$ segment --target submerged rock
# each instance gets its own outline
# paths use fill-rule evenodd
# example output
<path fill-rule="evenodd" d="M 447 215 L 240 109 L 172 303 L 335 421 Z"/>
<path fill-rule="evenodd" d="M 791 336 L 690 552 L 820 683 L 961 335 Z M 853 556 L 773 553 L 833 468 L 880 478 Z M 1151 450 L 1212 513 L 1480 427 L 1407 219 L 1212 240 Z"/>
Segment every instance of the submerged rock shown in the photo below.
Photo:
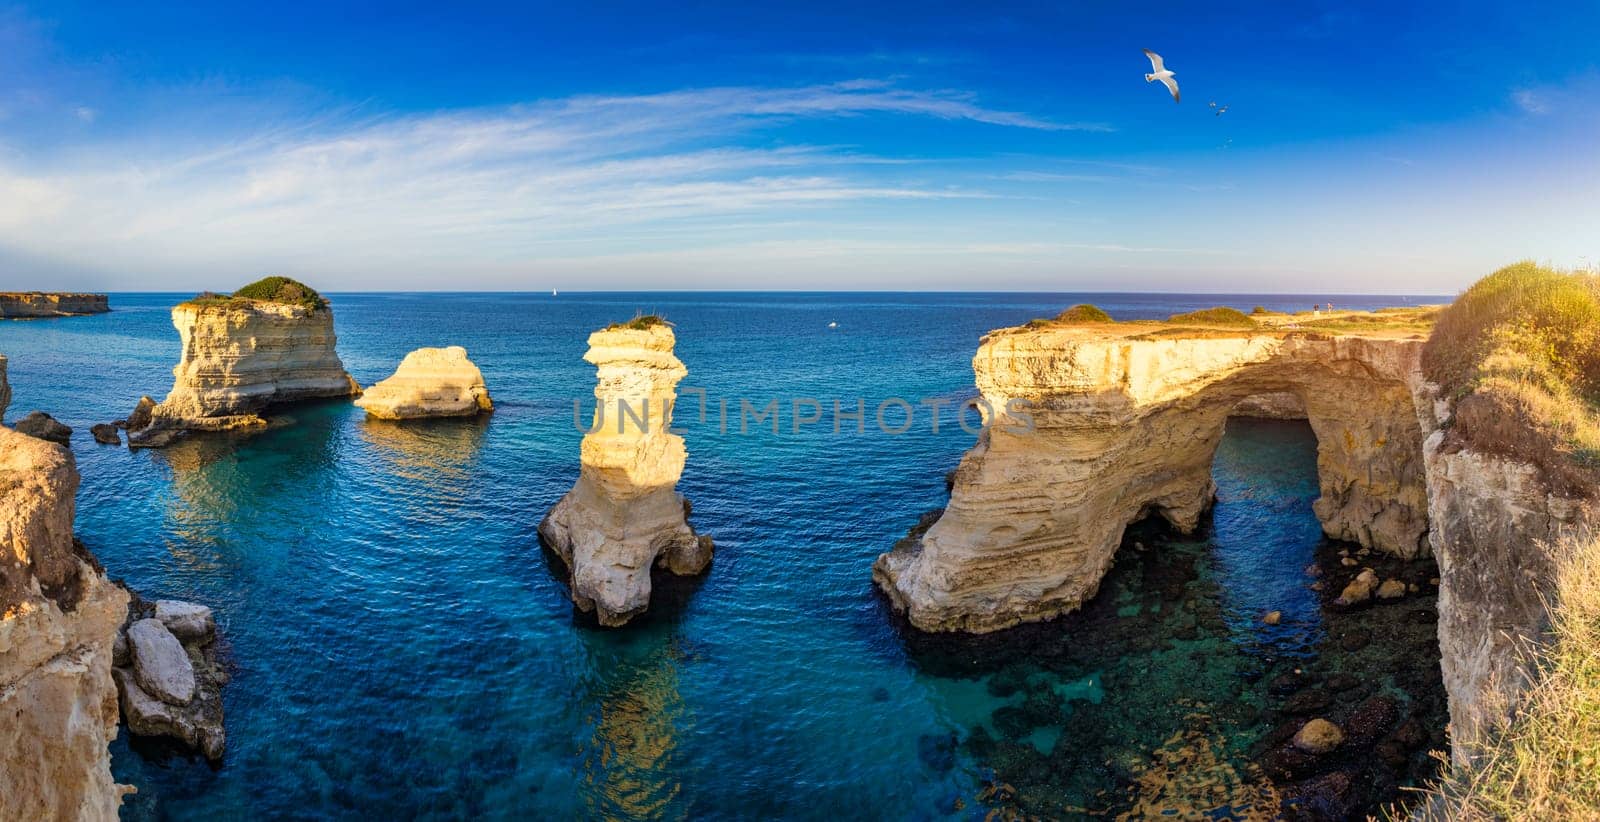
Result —
<path fill-rule="evenodd" d="M 580 477 L 572 489 L 554 506 L 537 528 L 541 539 L 571 570 L 571 597 L 583 611 L 595 610 L 601 625 L 620 626 L 648 607 L 651 590 L 650 569 L 657 564 L 678 575 L 700 574 L 710 562 L 713 546 L 710 537 L 697 535 L 688 522 L 689 504 L 674 490 L 687 456 L 682 437 L 669 432 L 676 385 L 688 372 L 673 354 L 675 336 L 666 323 L 636 323 L 593 332 L 585 359 L 597 367 L 595 426 L 582 440 Z"/>
<path fill-rule="evenodd" d="M 1281 623 L 1282 615 L 1281 611 L 1273 610 L 1275 611 L 1268 612 L 1262 619 L 1263 623 L 1270 626 L 1275 626 Z"/>
<path fill-rule="evenodd" d="M 467 351 L 458 345 L 445 348 L 421 348 L 408 353 L 392 376 L 368 388 L 354 404 L 366 410 L 369 416 L 382 419 L 405 419 L 473 416 L 494 410 L 480 370 L 467 357 Z"/>
<path fill-rule="evenodd" d="M 1308 721 L 1295 735 L 1291 743 L 1301 751 L 1311 754 L 1324 754 L 1336 748 L 1344 741 L 1344 734 L 1337 725 L 1323 718 L 1315 718 Z"/>
<path fill-rule="evenodd" d="M 18 420 L 14 427 L 17 432 L 48 441 L 64 445 L 69 444 L 73 429 L 61 423 L 42 411 L 34 411 Z"/>
<path fill-rule="evenodd" d="M 1375 572 L 1371 569 L 1364 569 L 1357 577 L 1347 584 L 1336 601 L 1337 604 L 1347 606 L 1365 603 L 1372 598 L 1374 591 L 1379 587 L 1379 581 Z"/>

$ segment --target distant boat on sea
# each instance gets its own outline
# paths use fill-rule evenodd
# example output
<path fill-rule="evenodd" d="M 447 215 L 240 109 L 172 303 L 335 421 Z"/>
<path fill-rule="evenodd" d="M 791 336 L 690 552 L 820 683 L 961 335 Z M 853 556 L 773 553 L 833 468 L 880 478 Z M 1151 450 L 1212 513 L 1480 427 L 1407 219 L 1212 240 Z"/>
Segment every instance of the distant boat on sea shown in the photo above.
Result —
<path fill-rule="evenodd" d="M 557 290 L 553 289 L 552 290 L 552 297 L 557 296 Z"/>
<path fill-rule="evenodd" d="M 836 322 L 830 322 L 827 327 L 830 328 L 836 328 L 838 327 L 838 323 Z"/>

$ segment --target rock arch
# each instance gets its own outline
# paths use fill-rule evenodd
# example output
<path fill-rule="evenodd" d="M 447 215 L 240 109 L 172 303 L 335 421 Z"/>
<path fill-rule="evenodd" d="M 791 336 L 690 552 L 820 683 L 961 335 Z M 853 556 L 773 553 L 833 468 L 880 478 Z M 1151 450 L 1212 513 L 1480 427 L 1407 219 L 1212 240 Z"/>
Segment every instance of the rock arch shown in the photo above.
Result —
<path fill-rule="evenodd" d="M 1328 535 L 1408 559 L 1428 552 L 1428 496 L 1416 395 L 1421 340 L 1294 334 L 1196 338 L 1138 338 L 1072 328 L 993 333 L 973 358 L 978 387 L 991 409 L 1026 400 L 1032 420 L 999 414 L 957 468 L 949 507 L 920 539 L 908 540 L 878 559 L 873 575 L 888 596 L 921 629 L 983 632 L 1049 618 L 1075 609 L 1097 591 L 1127 525 L 1149 513 L 1158 513 L 1181 530 L 1192 530 L 1213 499 L 1211 463 L 1227 419 L 1241 403 L 1288 395 L 1299 399 L 1318 440 L 1319 497 L 1314 509 Z"/>

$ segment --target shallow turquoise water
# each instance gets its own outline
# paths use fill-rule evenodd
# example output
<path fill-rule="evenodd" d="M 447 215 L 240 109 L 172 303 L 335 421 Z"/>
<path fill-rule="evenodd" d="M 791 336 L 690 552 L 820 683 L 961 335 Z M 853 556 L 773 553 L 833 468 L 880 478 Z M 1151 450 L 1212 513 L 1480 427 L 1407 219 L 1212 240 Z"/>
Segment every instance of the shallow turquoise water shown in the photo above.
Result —
<path fill-rule="evenodd" d="M 334 298 L 342 357 L 363 385 L 386 376 L 405 352 L 422 345 L 463 344 L 484 371 L 498 411 L 484 423 L 372 424 L 345 402 L 293 408 L 294 425 L 249 437 L 201 437 L 160 452 L 95 446 L 87 426 L 126 415 L 140 394 L 164 395 L 179 348 L 166 311 L 180 295 L 113 295 L 111 315 L 0 324 L 0 351 L 11 357 L 12 420 L 37 407 L 73 426 L 81 471 L 78 531 L 110 571 L 147 596 L 193 599 L 217 608 L 235 677 L 225 693 L 229 752 L 220 769 L 121 737 L 113 750 L 117 778 L 140 786 L 124 818 L 591 816 L 674 818 L 920 818 L 983 814 L 973 799 L 1007 759 L 980 741 L 1016 726 L 1017 693 L 993 686 L 994 664 L 968 670 L 951 662 L 953 645 L 905 631 L 871 589 L 870 562 L 945 497 L 944 476 L 972 441 L 948 409 L 935 435 L 922 407 L 910 432 L 892 437 L 874 429 L 871 412 L 880 400 L 971 397 L 970 357 L 982 332 L 1061 310 L 1072 295 L 341 295 Z M 643 310 L 674 320 L 688 379 L 713 398 L 781 399 L 782 428 L 738 434 L 679 413 L 691 456 L 680 489 L 695 503 L 695 527 L 717 539 L 716 559 L 704 579 L 666 584 L 646 618 L 624 631 L 603 630 L 576 616 L 534 533 L 536 523 L 577 477 L 578 440 L 571 400 L 591 397 L 593 368 L 580 361 L 588 331 Z M 1229 648 L 1200 676 L 1174 656 L 1160 674 L 1203 696 L 1231 689 L 1320 641 L 1318 605 L 1297 576 L 1321 538 L 1308 507 L 1317 490 L 1310 432 L 1247 426 L 1225 439 L 1217 467 L 1221 496 L 1211 530 L 1184 544 L 1217 602 Z M 1171 731 L 1159 721 L 1128 729 L 1129 689 L 1068 665 L 1022 671 L 1077 719 L 1020 730 L 1028 747 L 1047 756 L 1087 726 L 1155 749 Z M 867 433 L 789 430 L 788 398 L 867 400 Z M 1094 296 L 1119 318 L 1159 316 L 1226 301 L 1218 297 Z M 1107 587 L 1124 624 L 1149 612 L 1136 587 Z M 1082 770 L 1073 800 L 1113 786 L 1122 775 Z M 1255 617 L 1270 603 L 1292 618 L 1269 632 Z M 1299 310 L 1310 298 L 1225 300 Z M 1002 640 L 953 652 L 1024 653 Z M 1340 306 L 1387 305 L 1396 298 L 1343 299 Z"/>

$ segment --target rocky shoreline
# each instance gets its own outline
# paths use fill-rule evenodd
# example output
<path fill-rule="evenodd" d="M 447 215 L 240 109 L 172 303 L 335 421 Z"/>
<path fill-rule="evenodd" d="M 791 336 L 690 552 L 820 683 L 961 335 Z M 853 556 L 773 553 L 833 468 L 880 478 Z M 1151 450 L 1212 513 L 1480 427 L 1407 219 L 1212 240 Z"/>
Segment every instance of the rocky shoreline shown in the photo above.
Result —
<path fill-rule="evenodd" d="M 960 751 L 989 773 L 984 790 L 958 801 L 965 807 L 987 807 L 1003 818 L 1197 818 L 1226 811 L 1233 818 L 1343 819 L 1380 811 L 1439 774 L 1447 716 L 1435 629 L 1435 566 L 1428 559 L 1404 560 L 1367 554 L 1356 569 L 1342 563 L 1361 546 L 1325 540 L 1310 567 L 1297 571 L 1305 588 L 1317 587 L 1319 623 L 1261 627 L 1262 614 L 1240 614 L 1217 584 L 1206 519 L 1191 536 L 1151 518 L 1132 525 L 1097 597 L 1072 614 L 987 634 L 926 633 L 896 615 L 903 641 L 919 668 L 936 675 L 972 681 L 1002 705 L 966 738 L 924 739 L 925 764 Z M 1392 600 L 1371 599 L 1351 608 L 1335 604 L 1345 583 L 1369 566 L 1381 577 L 1420 582 L 1418 590 Z M 1337 729 L 1338 743 L 1311 753 L 1294 745 L 1297 734 L 1317 719 Z M 937 517 L 932 511 L 906 537 L 915 540 Z"/>

